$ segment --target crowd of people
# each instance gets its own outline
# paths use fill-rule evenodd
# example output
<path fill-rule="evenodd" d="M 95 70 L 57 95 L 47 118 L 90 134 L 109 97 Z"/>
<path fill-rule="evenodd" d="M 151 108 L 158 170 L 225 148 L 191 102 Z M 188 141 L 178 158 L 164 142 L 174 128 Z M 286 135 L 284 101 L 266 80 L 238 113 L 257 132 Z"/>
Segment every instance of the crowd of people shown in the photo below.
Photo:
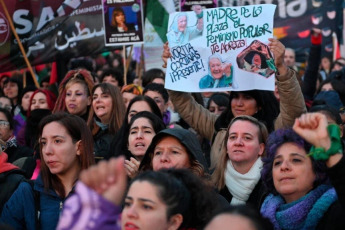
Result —
<path fill-rule="evenodd" d="M 165 73 L 159 69 L 147 70 L 138 84 L 133 77 L 128 85 L 124 85 L 120 66 L 115 66 L 116 56 L 103 68 L 88 70 L 80 65 L 68 71 L 58 86 L 42 84 L 39 89 L 29 84 L 24 87 L 19 77 L 1 76 L 0 119 L 0 229 L 11 229 L 226 229 L 343 229 L 345 225 L 345 169 L 343 125 L 345 121 L 345 59 L 340 59 L 332 64 L 326 57 L 321 58 L 322 34 L 316 29 L 311 36 L 311 45 L 307 68 L 303 76 L 299 76 L 294 61 L 294 52 L 275 39 L 269 39 L 270 65 L 275 66 L 276 88 L 274 92 L 258 90 L 209 93 L 187 93 L 164 89 Z M 165 44 L 163 48 L 163 61 L 170 57 L 169 45 Z"/>

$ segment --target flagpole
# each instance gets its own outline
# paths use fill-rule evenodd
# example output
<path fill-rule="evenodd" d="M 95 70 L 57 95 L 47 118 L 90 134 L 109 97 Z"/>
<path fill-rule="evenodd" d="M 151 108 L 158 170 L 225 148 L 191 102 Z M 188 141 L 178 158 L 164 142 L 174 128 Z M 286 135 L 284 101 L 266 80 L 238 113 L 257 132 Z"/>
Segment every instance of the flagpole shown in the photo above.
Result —
<path fill-rule="evenodd" d="M 127 68 L 126 59 L 126 48 L 124 44 L 123 46 L 123 61 L 124 75 L 123 77 L 124 85 L 127 85 L 127 70 L 126 66 Z"/>
<path fill-rule="evenodd" d="M 6 6 L 3 0 L 0 0 L 2 6 L 4 10 L 6 17 L 8 20 L 12 31 L 18 43 L 18 45 L 20 49 L 25 61 L 28 68 L 32 76 L 34 82 L 37 88 L 39 88 L 39 84 L 38 83 L 31 65 L 28 59 L 22 44 L 18 35 L 15 29 L 11 18 L 9 14 Z"/>

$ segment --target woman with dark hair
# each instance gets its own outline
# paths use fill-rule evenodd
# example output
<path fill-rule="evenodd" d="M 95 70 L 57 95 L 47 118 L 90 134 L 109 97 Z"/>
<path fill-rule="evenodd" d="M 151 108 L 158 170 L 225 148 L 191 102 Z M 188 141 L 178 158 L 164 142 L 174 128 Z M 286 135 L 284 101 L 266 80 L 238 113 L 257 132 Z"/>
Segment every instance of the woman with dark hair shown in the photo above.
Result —
<path fill-rule="evenodd" d="M 153 113 L 162 119 L 162 114 L 159 108 L 153 99 L 147 96 L 142 95 L 138 95 L 140 96 L 137 96 L 131 100 L 127 108 L 126 116 L 124 122 L 125 123 L 129 123 L 131 118 L 137 113 L 143 111 L 148 111 Z"/>
<path fill-rule="evenodd" d="M 241 115 L 247 115 L 255 117 L 260 121 L 264 122 L 270 132 L 278 128 L 293 126 L 294 119 L 306 111 L 303 95 L 295 73 L 292 69 L 288 68 L 284 62 L 284 54 L 285 48 L 283 44 L 275 39 L 269 39 L 269 49 L 273 52 L 275 59 L 275 65 L 277 69 L 276 76 L 278 89 L 280 96 L 280 106 L 272 92 L 256 90 L 231 92 L 230 97 L 230 102 L 226 110 L 219 116 L 211 113 L 206 109 L 194 102 L 190 94 L 174 91 L 169 92 L 171 101 L 173 102 L 175 109 L 187 123 L 203 137 L 212 142 L 211 153 L 211 169 L 219 160 L 219 156 L 227 151 L 223 143 L 226 133 L 226 129 L 232 118 Z M 169 46 L 165 43 L 163 57 L 165 59 L 170 56 Z"/>
<path fill-rule="evenodd" d="M 212 113 L 219 115 L 226 109 L 229 104 L 229 95 L 225 93 L 214 93 L 208 100 L 206 108 Z"/>
<path fill-rule="evenodd" d="M 30 104 L 30 101 L 32 94 L 38 89 L 34 86 L 30 86 L 32 85 L 25 87 L 22 92 L 21 98 L 21 102 L 20 111 L 17 115 L 14 116 L 15 125 L 14 126 L 14 135 L 17 135 L 20 129 L 24 126 L 25 126 L 27 117 L 27 112 L 29 108 Z"/>
<path fill-rule="evenodd" d="M 40 226 L 40 229 L 55 229 L 58 222 L 59 214 L 63 206 L 64 201 L 71 193 L 81 170 L 86 169 L 94 163 L 92 151 L 93 147 L 92 135 L 82 118 L 64 113 L 57 113 L 46 117 L 40 122 L 39 131 L 40 153 L 42 161 L 40 175 L 31 185 L 27 182 L 22 182 L 12 196 L 5 205 L 2 212 L 0 220 L 16 229 L 26 229 L 33 230 Z"/>
<path fill-rule="evenodd" d="M 127 143 L 129 137 L 125 134 L 128 132 L 129 128 L 128 124 L 130 123 L 132 117 L 136 114 L 143 111 L 147 111 L 152 113 L 154 114 L 161 119 L 162 119 L 162 115 L 159 108 L 155 102 L 154 100 L 147 96 L 140 95 L 132 99 L 128 106 L 123 124 L 120 129 L 116 136 L 113 140 L 111 144 L 111 152 L 112 150 L 111 156 L 117 156 L 124 155 L 127 151 L 128 146 L 124 146 L 124 143 Z"/>
<path fill-rule="evenodd" d="M 86 122 L 92 117 L 90 109 L 91 103 L 91 92 L 94 85 L 93 79 L 91 73 L 84 69 L 78 69 L 76 70 L 71 70 L 66 74 L 64 78 L 61 82 L 59 86 L 59 95 L 57 99 L 56 104 L 54 108 L 53 113 L 60 111 L 67 112 L 71 114 L 79 116 L 83 118 Z"/>
<path fill-rule="evenodd" d="M 141 174 L 132 180 L 127 193 L 125 194 L 127 180 L 125 171 L 123 167 L 123 159 L 112 159 L 108 162 L 102 162 L 96 166 L 82 173 L 81 180 L 76 187 L 76 195 L 67 200 L 57 229 L 64 230 L 77 228 L 84 229 L 132 229 L 153 230 L 203 229 L 215 210 L 214 197 L 215 194 L 212 188 L 207 186 L 201 179 L 186 170 L 178 170 L 172 169 L 155 172 L 149 171 Z M 124 207 L 122 213 L 120 206 L 124 193 L 125 195 Z"/>
<path fill-rule="evenodd" d="M 150 170 L 157 171 L 163 168 L 187 168 L 200 177 L 204 177 L 208 176 L 208 167 L 199 142 L 196 136 L 191 132 L 187 130 L 179 128 L 171 129 L 165 129 L 156 134 L 147 150 L 141 163 L 138 171 L 145 171 Z"/>
<path fill-rule="evenodd" d="M 124 124 L 124 128 L 125 132 L 123 142 L 119 142 L 115 148 L 115 156 L 124 155 L 126 159 L 125 164 L 127 174 L 131 179 L 137 174 L 140 163 L 142 160 L 146 151 L 150 144 L 153 138 L 157 133 L 165 128 L 163 121 L 159 117 L 152 113 L 147 111 L 142 111 L 133 116 L 129 124 L 128 125 Z"/>
<path fill-rule="evenodd" d="M 47 90 L 37 89 L 31 96 L 29 106 L 27 112 L 27 122 L 18 133 L 17 137 L 18 141 L 21 145 L 25 145 L 35 150 L 37 146 L 38 136 L 38 132 L 37 128 L 40 121 L 46 116 L 50 114 L 53 109 L 55 105 L 56 97 L 51 91 Z"/>
<path fill-rule="evenodd" d="M 342 76 L 337 75 L 337 73 L 332 73 L 330 78 L 328 78 L 322 82 L 321 81 L 320 86 L 314 98 L 314 101 L 319 100 L 324 100 L 326 103 L 335 108 L 338 109 L 344 105 L 345 105 L 345 80 L 341 80 L 343 78 L 345 79 L 345 75 L 338 73 Z M 334 75 L 333 77 L 332 79 L 332 75 Z"/>
<path fill-rule="evenodd" d="M 145 89 L 146 85 L 147 85 L 151 83 L 159 83 L 164 85 L 165 81 L 165 74 L 161 69 L 157 68 L 153 68 L 144 72 L 142 79 L 142 85 Z"/>
<path fill-rule="evenodd" d="M 14 126 L 14 122 L 11 113 L 7 110 L 3 108 L 0 108 L 0 140 L 4 142 L 1 145 L 1 151 L 7 153 L 8 157 L 8 158 L 7 162 L 12 163 L 19 159 L 23 157 L 32 157 L 33 155 L 33 150 L 24 146 L 20 146 L 17 142 L 17 140 L 13 133 Z M 28 173 L 28 174 L 30 178 L 32 173 L 32 168 Z M 33 167 L 34 168 L 35 164 Z"/>
<path fill-rule="evenodd" d="M 262 217 L 259 212 L 252 207 L 247 205 L 238 205 L 236 206 L 231 206 L 226 208 L 222 210 L 214 216 L 204 229 L 207 230 L 222 229 L 231 230 L 269 230 L 273 229 L 273 227 L 268 220 Z"/>
<path fill-rule="evenodd" d="M 13 114 L 16 115 L 20 112 L 20 110 L 19 106 L 21 103 L 21 98 L 20 98 L 23 87 L 21 82 L 13 78 L 10 78 L 6 80 L 5 79 L 3 89 L 4 95 L 11 99 L 14 105 L 14 106 L 12 109 Z"/>
<path fill-rule="evenodd" d="M 267 130 L 264 124 L 253 117 L 244 115 L 233 118 L 228 127 L 226 135 L 224 139 L 224 145 L 227 151 L 222 153 L 219 160 L 216 164 L 215 169 L 212 175 L 212 179 L 216 187 L 222 196 L 227 199 L 230 205 L 249 204 L 258 210 L 264 199 L 266 194 L 262 181 L 260 179 L 260 174 L 263 164 L 261 159 L 265 152 L 265 144 L 268 134 Z"/>
<path fill-rule="evenodd" d="M 271 194 L 267 196 L 261 207 L 261 213 L 264 217 L 269 219 L 274 226 L 274 229 L 342 229 L 345 225 L 345 195 L 344 183 L 345 181 L 345 159 L 342 154 L 343 150 L 340 135 L 340 128 L 334 124 L 328 125 L 327 119 L 325 115 L 318 113 L 309 113 L 304 115 L 297 119 L 293 127 L 294 132 L 290 129 L 284 130 L 278 130 L 270 135 L 267 144 L 267 158 L 264 159 L 264 167 L 262 171 L 262 178 L 266 186 Z M 310 148 L 310 146 L 307 141 L 314 146 Z M 329 176 L 331 184 L 327 181 Z"/>
<path fill-rule="evenodd" d="M 88 126 L 89 126 L 94 138 L 94 148 L 95 158 L 97 161 L 103 159 L 108 159 L 111 157 L 110 152 L 110 145 L 112 140 L 116 134 L 119 130 L 125 117 L 125 108 L 120 92 L 119 88 L 108 83 L 101 83 L 94 86 L 91 92 L 92 96 L 92 105 L 90 109 L 90 114 L 91 116 L 88 121 Z"/>
<path fill-rule="evenodd" d="M 100 82 L 103 83 L 108 83 L 118 87 L 121 89 L 124 83 L 123 80 L 123 73 L 116 68 L 110 68 L 105 70 L 104 70 L 101 76 L 100 77 Z"/>

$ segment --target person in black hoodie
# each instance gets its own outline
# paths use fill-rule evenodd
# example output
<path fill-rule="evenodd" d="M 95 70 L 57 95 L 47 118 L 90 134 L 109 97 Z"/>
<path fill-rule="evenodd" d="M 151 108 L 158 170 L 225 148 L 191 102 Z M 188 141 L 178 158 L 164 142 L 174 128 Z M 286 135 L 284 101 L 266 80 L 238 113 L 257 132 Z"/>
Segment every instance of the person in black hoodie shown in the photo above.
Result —
<path fill-rule="evenodd" d="M 139 171 L 146 171 L 150 170 L 157 171 L 161 169 L 172 168 L 180 169 L 185 168 L 189 169 L 194 174 L 202 178 L 204 182 L 213 187 L 209 174 L 208 166 L 199 142 L 195 134 L 187 130 L 179 128 L 173 128 L 171 129 L 165 129 L 156 134 L 147 150 L 143 159 L 139 167 Z M 228 202 L 220 195 L 216 192 L 217 196 L 215 198 L 216 207 L 215 210 L 217 210 L 228 206 Z"/>
<path fill-rule="evenodd" d="M 202 177 L 206 176 L 209 173 L 207 163 L 203 153 L 199 142 L 197 138 L 194 134 L 187 130 L 179 128 L 175 128 L 171 129 L 165 129 L 156 134 L 147 150 L 138 170 L 141 171 L 151 170 L 156 171 L 165 168 L 189 168 L 193 172 L 198 175 Z"/>

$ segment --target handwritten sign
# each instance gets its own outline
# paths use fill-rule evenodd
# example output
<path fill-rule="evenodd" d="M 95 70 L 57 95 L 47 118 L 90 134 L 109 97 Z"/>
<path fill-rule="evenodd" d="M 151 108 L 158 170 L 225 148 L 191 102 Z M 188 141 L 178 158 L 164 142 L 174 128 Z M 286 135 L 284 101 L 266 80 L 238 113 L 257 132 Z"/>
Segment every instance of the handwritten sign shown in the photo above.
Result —
<path fill-rule="evenodd" d="M 103 0 L 103 19 L 105 31 L 105 46 L 112 46 L 130 44 L 134 44 L 143 43 L 143 19 L 142 0 Z"/>
<path fill-rule="evenodd" d="M 273 38 L 273 18 L 276 6 L 271 4 L 263 4 L 238 7 L 224 7 L 209 9 L 205 9 L 193 7 L 194 11 L 174 13 L 170 15 L 167 36 L 169 43 L 170 51 L 172 55 L 169 59 L 166 74 L 166 88 L 174 90 L 189 92 L 220 91 L 226 91 L 233 90 L 238 91 L 255 89 L 274 90 L 274 74 L 276 69 L 274 65 L 274 60 L 268 46 L 268 38 Z"/>

